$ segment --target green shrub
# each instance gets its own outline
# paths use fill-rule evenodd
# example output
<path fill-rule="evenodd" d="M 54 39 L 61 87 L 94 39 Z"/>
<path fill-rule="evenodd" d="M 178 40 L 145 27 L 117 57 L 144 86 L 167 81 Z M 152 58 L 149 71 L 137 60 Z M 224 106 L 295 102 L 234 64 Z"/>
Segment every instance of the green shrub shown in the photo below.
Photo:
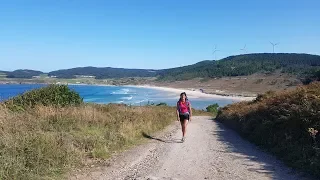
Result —
<path fill-rule="evenodd" d="M 69 105 L 78 105 L 84 102 L 83 101 L 83 100 L 78 93 L 72 90 L 66 85 L 51 85 L 38 89 L 32 90 L 21 95 L 19 95 L 10 99 L 6 101 L 5 100 L 5 105 L 12 110 L 23 110 L 27 108 L 31 108 L 35 106 L 35 105 L 54 106 L 63 107 Z"/>
<path fill-rule="evenodd" d="M 320 177 L 320 137 L 318 132 L 320 128 L 320 83 L 313 83 L 307 86 L 300 87 L 295 90 L 276 93 L 269 93 L 260 96 L 257 100 L 250 102 L 242 102 L 224 107 L 219 111 L 216 119 L 231 128 L 238 132 L 244 137 L 256 144 L 268 150 L 286 162 L 290 166 L 304 170 Z"/>
<path fill-rule="evenodd" d="M 156 105 L 157 106 L 167 106 L 167 103 L 162 102 Z"/>
<path fill-rule="evenodd" d="M 210 105 L 206 108 L 207 112 L 208 112 L 212 113 L 217 114 L 219 107 L 220 106 L 216 103 L 211 105 Z"/>

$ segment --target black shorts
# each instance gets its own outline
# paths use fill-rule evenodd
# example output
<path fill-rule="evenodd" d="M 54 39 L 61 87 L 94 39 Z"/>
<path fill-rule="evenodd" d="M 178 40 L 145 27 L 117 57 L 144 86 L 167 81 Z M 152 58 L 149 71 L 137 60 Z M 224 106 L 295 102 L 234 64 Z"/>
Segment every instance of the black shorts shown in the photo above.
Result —
<path fill-rule="evenodd" d="M 189 120 L 190 119 L 190 115 L 188 114 L 179 114 L 179 117 L 180 121 Z"/>

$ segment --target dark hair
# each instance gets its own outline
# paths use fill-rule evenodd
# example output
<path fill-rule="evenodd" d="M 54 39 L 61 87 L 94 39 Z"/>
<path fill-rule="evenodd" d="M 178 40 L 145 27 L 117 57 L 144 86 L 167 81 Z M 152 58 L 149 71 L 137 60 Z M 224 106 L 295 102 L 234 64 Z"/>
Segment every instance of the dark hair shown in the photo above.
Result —
<path fill-rule="evenodd" d="M 180 95 L 179 101 L 183 100 L 181 98 L 182 95 L 185 95 L 186 98 L 186 102 L 188 100 L 187 95 L 185 92 L 182 92 Z"/>

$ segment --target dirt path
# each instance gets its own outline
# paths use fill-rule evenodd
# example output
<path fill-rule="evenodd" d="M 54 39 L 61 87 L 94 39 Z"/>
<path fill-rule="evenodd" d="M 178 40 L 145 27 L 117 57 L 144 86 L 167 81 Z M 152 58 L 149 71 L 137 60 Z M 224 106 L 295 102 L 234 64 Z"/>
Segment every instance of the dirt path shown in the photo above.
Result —
<path fill-rule="evenodd" d="M 108 161 L 106 166 L 88 169 L 71 177 L 70 179 L 111 179 L 164 180 L 190 180 L 213 179 L 242 179 L 246 180 L 251 179 L 257 180 L 270 179 L 286 179 L 290 180 L 307 178 L 300 177 L 273 157 L 261 151 L 251 144 L 241 138 L 234 132 L 213 121 L 208 117 L 194 117 L 192 122 L 188 125 L 188 131 L 185 143 L 180 143 L 181 135 L 178 122 L 156 138 L 145 134 L 145 137 L 151 139 L 149 143 L 139 146 L 114 157 Z"/>

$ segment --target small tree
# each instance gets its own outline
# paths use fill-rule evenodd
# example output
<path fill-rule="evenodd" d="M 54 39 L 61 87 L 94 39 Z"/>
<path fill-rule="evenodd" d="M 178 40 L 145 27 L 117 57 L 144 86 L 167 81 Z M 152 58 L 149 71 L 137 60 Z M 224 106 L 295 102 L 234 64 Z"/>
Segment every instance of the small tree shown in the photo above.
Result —
<path fill-rule="evenodd" d="M 211 105 L 210 105 L 206 108 L 207 112 L 211 112 L 212 113 L 217 114 L 219 107 L 220 106 L 216 103 Z"/>

